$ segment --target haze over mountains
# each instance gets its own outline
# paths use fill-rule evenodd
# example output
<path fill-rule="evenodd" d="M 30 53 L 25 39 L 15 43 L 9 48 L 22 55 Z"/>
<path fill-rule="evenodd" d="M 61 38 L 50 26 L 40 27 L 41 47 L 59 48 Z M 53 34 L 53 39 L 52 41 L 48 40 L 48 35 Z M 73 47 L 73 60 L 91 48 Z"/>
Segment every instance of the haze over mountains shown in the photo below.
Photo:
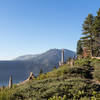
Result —
<path fill-rule="evenodd" d="M 11 61 L 0 61 L 0 80 L 5 81 L 7 81 L 8 80 L 10 75 L 14 76 L 13 77 L 13 80 L 16 82 L 24 80 L 28 77 L 29 73 L 32 72 L 36 75 L 38 75 L 40 71 L 40 69 L 42 69 L 44 73 L 50 71 L 54 68 L 54 66 L 58 67 L 58 64 L 61 59 L 61 49 L 52 49 L 44 53 L 35 55 L 27 55 L 18 57 Z M 75 52 L 65 49 L 64 50 L 64 57 L 65 57 L 64 61 L 66 61 L 69 57 L 73 58 L 71 57 L 75 56 Z"/>
<path fill-rule="evenodd" d="M 35 59 L 33 58 L 39 56 L 39 54 L 34 54 L 36 55 L 28 55 L 20 56 L 14 59 L 15 60 L 17 60 L 20 61 L 18 60 L 22 61 L 26 60 Z"/>

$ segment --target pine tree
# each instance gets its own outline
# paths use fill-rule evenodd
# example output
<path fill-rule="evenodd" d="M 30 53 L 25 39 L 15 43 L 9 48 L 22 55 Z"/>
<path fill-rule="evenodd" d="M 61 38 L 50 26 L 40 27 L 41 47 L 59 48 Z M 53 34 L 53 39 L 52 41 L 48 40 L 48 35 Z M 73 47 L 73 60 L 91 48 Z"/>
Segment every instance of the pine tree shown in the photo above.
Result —
<path fill-rule="evenodd" d="M 42 68 L 41 67 L 39 74 L 42 74 L 43 72 Z"/>
<path fill-rule="evenodd" d="M 93 30 L 94 20 L 94 16 L 92 14 L 88 14 L 88 15 L 85 20 L 83 26 L 83 34 L 82 32 L 83 37 L 81 37 L 81 39 L 83 43 L 83 47 L 86 47 L 89 51 L 90 49 L 91 55 L 92 57 L 93 51 L 93 47 L 94 35 Z"/>
<path fill-rule="evenodd" d="M 93 30 L 95 35 L 94 38 L 95 42 L 94 40 L 94 46 L 95 56 L 100 56 L 100 8 L 98 12 L 97 11 L 97 16 L 95 18 Z"/>
<path fill-rule="evenodd" d="M 77 55 L 82 55 L 83 50 L 82 47 L 82 41 L 80 39 L 77 43 Z"/>
<path fill-rule="evenodd" d="M 55 66 L 54 66 L 53 70 L 54 68 L 54 70 L 58 68 Z"/>

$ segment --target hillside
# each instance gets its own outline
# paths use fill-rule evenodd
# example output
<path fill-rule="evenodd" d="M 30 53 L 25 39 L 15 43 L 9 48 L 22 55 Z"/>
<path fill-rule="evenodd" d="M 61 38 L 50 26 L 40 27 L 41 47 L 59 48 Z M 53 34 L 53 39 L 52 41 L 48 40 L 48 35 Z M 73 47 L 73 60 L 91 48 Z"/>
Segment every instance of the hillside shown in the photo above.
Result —
<path fill-rule="evenodd" d="M 39 73 L 41 68 L 42 69 L 44 73 L 51 71 L 54 67 L 54 66 L 58 67 L 58 64 L 61 58 L 61 50 L 59 49 L 52 49 L 50 50 L 45 52 L 41 54 L 33 55 L 29 55 L 18 57 L 11 61 L 0 61 L 0 80 L 2 80 L 4 84 L 6 82 L 7 84 L 7 79 L 8 81 L 10 75 L 12 75 L 16 83 L 17 82 L 21 81 L 27 78 L 30 72 L 32 72 L 37 76 Z M 64 52 L 65 50 L 65 60 L 64 58 L 65 62 L 69 57 L 73 57 L 75 54 L 75 52 L 65 49 Z"/>
<path fill-rule="evenodd" d="M 99 73 L 100 69 L 99 67 L 97 67 L 100 62 L 100 61 L 88 59 L 84 59 L 75 62 L 75 66 L 71 67 L 67 65 L 62 66 L 57 69 L 53 69 L 53 71 L 49 72 L 48 73 L 39 75 L 38 77 L 33 80 L 26 83 L 22 85 L 16 86 L 18 85 L 14 85 L 12 89 L 5 89 L 0 92 L 0 100 L 91 100 L 99 100 L 100 96 L 100 86 L 98 82 L 97 84 L 97 80 L 99 81 L 100 78 L 96 77 L 100 74 L 96 72 L 98 71 Z M 95 78 L 94 76 L 95 74 Z"/>

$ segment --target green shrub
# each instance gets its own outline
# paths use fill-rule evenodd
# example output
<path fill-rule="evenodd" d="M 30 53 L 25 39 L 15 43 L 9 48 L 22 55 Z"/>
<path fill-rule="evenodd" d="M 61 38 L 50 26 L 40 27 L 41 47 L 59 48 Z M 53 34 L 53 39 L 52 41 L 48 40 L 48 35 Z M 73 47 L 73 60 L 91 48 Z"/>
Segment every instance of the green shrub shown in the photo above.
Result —
<path fill-rule="evenodd" d="M 94 65 L 94 71 L 93 75 L 95 80 L 100 82 L 100 61 L 97 61 Z"/>
<path fill-rule="evenodd" d="M 75 63 L 76 66 L 85 66 L 90 64 L 91 63 L 91 59 L 89 58 L 84 58 L 82 59 L 76 60 Z"/>
<path fill-rule="evenodd" d="M 52 96 L 54 97 L 47 99 L 50 100 L 67 100 L 67 98 L 65 94 L 63 97 L 59 96 Z"/>

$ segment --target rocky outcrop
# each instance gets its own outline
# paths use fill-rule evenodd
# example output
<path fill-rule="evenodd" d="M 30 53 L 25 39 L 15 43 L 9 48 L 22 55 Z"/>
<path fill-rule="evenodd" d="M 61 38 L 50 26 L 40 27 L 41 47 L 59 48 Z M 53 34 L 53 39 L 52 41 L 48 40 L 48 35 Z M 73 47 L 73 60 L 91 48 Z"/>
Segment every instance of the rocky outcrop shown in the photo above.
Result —
<path fill-rule="evenodd" d="M 35 79 L 35 77 L 33 73 L 31 72 L 30 71 L 30 76 L 24 81 L 16 85 L 20 85 L 30 81 L 34 79 Z"/>

